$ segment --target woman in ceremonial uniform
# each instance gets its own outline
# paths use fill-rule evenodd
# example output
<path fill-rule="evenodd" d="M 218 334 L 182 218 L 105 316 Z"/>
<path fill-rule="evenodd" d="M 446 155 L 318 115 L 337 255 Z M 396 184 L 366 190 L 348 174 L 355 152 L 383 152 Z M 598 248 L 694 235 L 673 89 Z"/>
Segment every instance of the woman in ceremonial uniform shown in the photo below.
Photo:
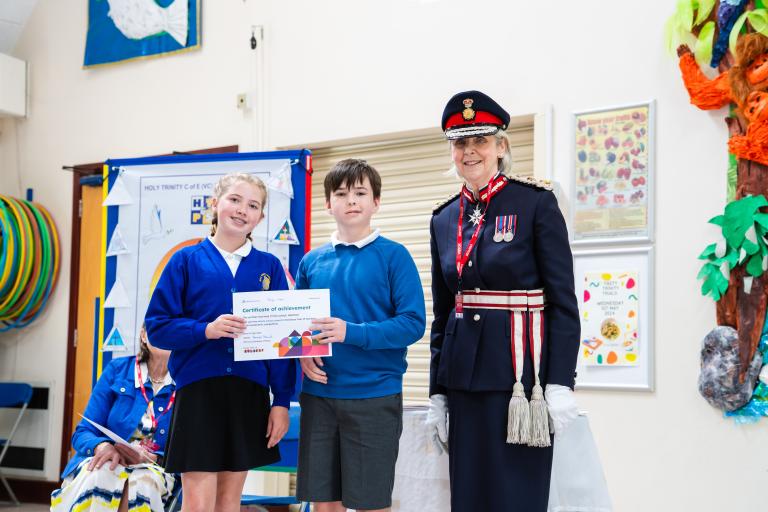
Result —
<path fill-rule="evenodd" d="M 556 439 L 578 414 L 573 392 L 580 327 L 571 254 L 565 222 L 548 183 L 511 174 L 510 142 L 506 132 L 510 115 L 492 99 L 479 91 L 466 91 L 451 97 L 443 112 L 442 127 L 450 144 L 455 173 L 465 181 L 460 192 L 436 208 L 430 224 L 434 320 L 431 327 L 430 408 L 427 423 L 436 446 L 449 452 L 452 511 L 487 510 L 546 512 L 552 460 L 552 433 Z M 551 434 L 549 416 L 555 429 Z"/>

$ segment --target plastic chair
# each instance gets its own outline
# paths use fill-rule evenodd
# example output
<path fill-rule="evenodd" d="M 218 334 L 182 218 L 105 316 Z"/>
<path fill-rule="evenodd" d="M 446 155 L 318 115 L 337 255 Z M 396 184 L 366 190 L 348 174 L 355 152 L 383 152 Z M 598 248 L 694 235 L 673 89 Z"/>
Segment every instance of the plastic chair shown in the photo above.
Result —
<path fill-rule="evenodd" d="M 3 449 L 0 453 L 0 467 L 6 454 L 23 415 L 29 404 L 33 392 L 32 385 L 21 383 L 2 382 L 0 385 L 0 408 L 20 407 L 20 409 L 13 426 L 6 439 L 0 438 L 0 445 Z M 20 503 L 13 492 L 7 480 L 0 469 L 0 480 L 9 494 L 11 502 L 18 507 Z"/>

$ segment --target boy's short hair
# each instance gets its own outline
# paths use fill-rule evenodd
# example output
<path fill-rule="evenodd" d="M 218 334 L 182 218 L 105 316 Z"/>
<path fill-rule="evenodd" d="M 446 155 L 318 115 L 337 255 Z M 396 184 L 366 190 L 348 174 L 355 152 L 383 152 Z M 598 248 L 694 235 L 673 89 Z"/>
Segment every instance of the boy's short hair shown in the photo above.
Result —
<path fill-rule="evenodd" d="M 374 199 L 379 199 L 381 194 L 381 178 L 377 170 L 362 159 L 345 159 L 336 163 L 331 169 L 324 179 L 324 189 L 326 201 L 330 201 L 330 196 L 332 192 L 344 186 L 348 188 L 353 186 L 358 183 L 364 183 L 366 176 L 371 186 Z"/>

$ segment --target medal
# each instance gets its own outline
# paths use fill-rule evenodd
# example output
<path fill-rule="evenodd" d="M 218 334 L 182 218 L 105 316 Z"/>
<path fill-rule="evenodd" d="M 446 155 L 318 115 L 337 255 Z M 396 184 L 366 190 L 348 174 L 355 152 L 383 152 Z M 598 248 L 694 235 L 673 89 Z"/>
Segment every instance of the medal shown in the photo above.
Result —
<path fill-rule="evenodd" d="M 493 241 L 497 243 L 501 242 L 503 239 L 502 226 L 501 228 L 502 221 L 501 223 L 502 218 L 497 216 L 496 218 L 495 227 L 495 232 L 493 236 Z"/>
<path fill-rule="evenodd" d="M 470 216 L 469 220 L 471 221 L 473 225 L 477 226 L 482 221 L 483 217 L 483 213 L 479 205 L 476 205 L 474 210 Z"/>
<path fill-rule="evenodd" d="M 513 240 L 516 229 L 517 215 L 510 215 L 505 217 L 505 230 L 503 238 L 505 242 L 509 242 Z"/>

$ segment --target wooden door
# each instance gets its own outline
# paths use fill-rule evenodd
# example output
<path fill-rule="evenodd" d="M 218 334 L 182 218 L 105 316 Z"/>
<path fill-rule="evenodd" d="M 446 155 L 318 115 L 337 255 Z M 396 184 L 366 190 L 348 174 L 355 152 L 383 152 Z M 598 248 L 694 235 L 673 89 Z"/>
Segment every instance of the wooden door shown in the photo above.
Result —
<path fill-rule="evenodd" d="M 81 186 L 81 208 L 80 257 L 78 268 L 78 286 L 75 361 L 73 399 L 72 430 L 79 423 L 81 414 L 85 409 L 92 390 L 94 366 L 94 336 L 96 313 L 96 301 L 99 296 L 100 276 L 100 259 L 102 243 L 102 204 L 103 198 L 101 186 Z"/>

